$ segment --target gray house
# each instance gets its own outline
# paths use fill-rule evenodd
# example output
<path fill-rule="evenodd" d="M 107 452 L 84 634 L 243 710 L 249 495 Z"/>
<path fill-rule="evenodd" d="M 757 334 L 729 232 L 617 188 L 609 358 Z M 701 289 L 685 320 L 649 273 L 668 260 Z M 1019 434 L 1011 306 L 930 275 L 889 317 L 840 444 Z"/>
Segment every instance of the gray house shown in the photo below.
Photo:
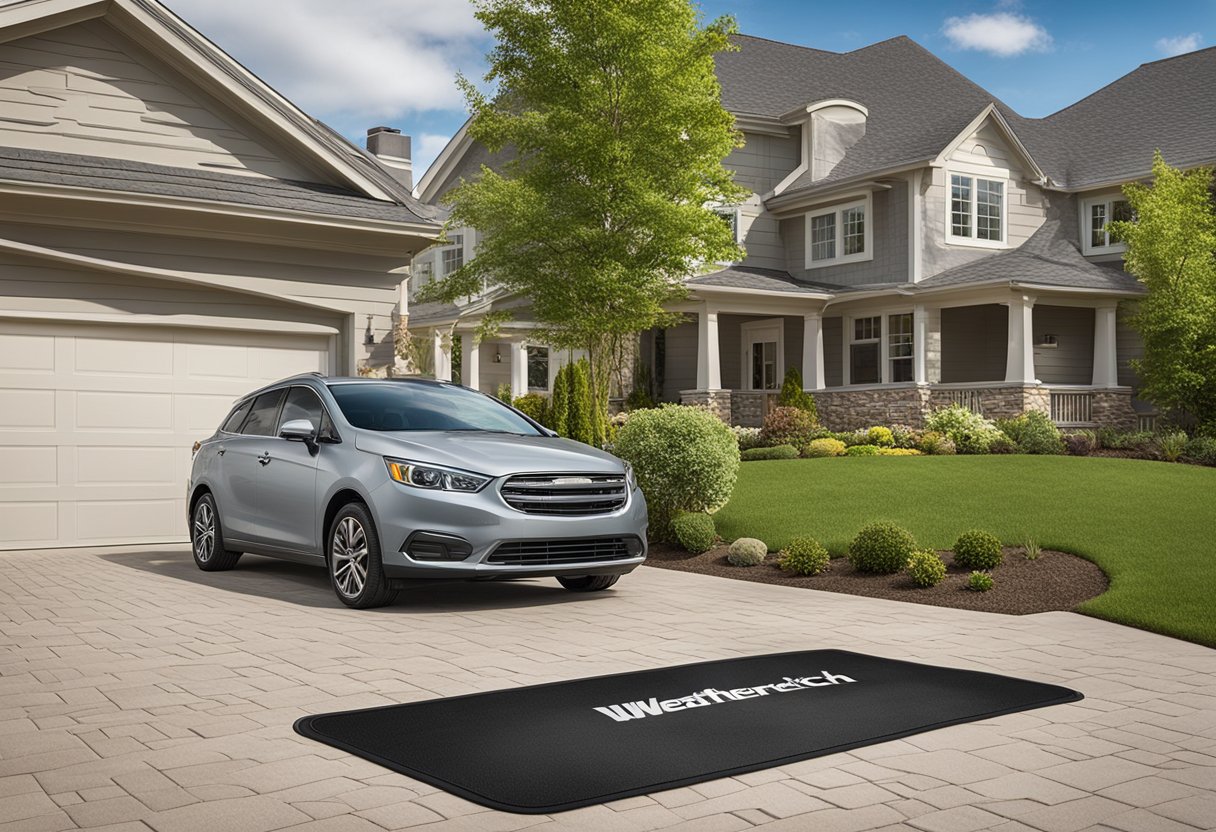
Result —
<path fill-rule="evenodd" d="M 1076 104 L 1043 119 L 1025 119 L 905 36 L 842 54 L 739 35 L 737 51 L 717 58 L 724 104 L 735 116 L 746 143 L 725 161 L 752 196 L 738 205 L 718 207 L 746 250 L 746 258 L 690 279 L 684 326 L 640 334 L 640 349 L 663 400 L 706 403 L 732 424 L 757 425 L 774 401 L 786 367 L 798 367 L 827 424 L 840 428 L 896 423 L 918 425 L 931 410 L 956 402 L 995 418 L 1037 408 L 1060 425 L 1133 427 L 1152 418 L 1134 397 L 1137 382 L 1127 363 L 1141 349 L 1121 313 L 1144 289 L 1122 269 L 1122 247 L 1104 227 L 1128 211 L 1119 186 L 1146 176 L 1157 147 L 1171 164 L 1187 167 L 1216 162 L 1216 48 L 1144 65 Z M 560 358 L 530 340 L 526 318 L 464 360 L 465 383 L 488 389 L 509 380 L 515 393 L 545 388 Z M 462 305 L 416 305 L 410 312 L 410 329 L 434 333 L 437 374 L 451 373 L 446 356 L 451 333 L 468 335 L 485 311 L 523 303 L 490 290 Z M 461 130 L 419 182 L 419 198 L 431 203 L 492 159 Z M 411 283 L 419 286 L 476 254 L 476 229 L 454 229 L 448 246 L 428 250 L 414 260 Z"/>

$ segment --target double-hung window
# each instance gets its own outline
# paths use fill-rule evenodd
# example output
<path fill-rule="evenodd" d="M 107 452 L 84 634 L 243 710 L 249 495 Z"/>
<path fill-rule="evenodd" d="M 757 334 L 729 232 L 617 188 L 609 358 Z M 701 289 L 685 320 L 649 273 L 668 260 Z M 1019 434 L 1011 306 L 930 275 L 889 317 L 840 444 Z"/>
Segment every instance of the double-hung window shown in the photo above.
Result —
<path fill-rule="evenodd" d="M 548 390 L 549 384 L 549 351 L 548 347 L 532 346 L 527 346 L 527 384 L 529 389 Z"/>
<path fill-rule="evenodd" d="M 1100 254 L 1121 252 L 1125 250 L 1124 244 L 1112 235 L 1108 226 L 1110 222 L 1131 220 L 1132 216 L 1130 204 L 1119 196 L 1085 200 L 1081 203 L 1083 207 L 1082 241 L 1085 254 Z"/>
<path fill-rule="evenodd" d="M 949 173 L 948 237 L 951 241 L 986 246 L 999 246 L 1005 243 L 1006 181 L 959 173 Z"/>
<path fill-rule="evenodd" d="M 448 242 L 441 251 L 442 276 L 446 277 L 463 266 L 464 262 L 464 255 L 463 234 L 453 234 L 448 236 Z"/>
<path fill-rule="evenodd" d="M 868 196 L 861 201 L 812 212 L 807 216 L 806 233 L 806 268 L 814 268 L 872 259 L 871 200 Z"/>
<path fill-rule="evenodd" d="M 889 372 L 889 382 L 913 382 L 913 354 L 914 340 L 913 317 L 911 313 L 890 314 L 887 319 L 888 325 L 887 337 Z"/>

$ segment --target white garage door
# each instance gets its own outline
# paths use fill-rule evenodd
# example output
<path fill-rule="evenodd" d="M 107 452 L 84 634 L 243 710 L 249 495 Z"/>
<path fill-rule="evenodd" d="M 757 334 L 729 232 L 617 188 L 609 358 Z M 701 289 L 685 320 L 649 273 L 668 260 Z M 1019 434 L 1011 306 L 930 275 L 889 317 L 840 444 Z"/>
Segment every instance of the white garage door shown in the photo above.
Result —
<path fill-rule="evenodd" d="M 177 328 L 0 322 L 0 549 L 177 541 L 185 539 L 185 490 L 193 442 L 212 433 L 236 397 L 260 385 L 296 373 L 329 370 L 331 337 Z"/>

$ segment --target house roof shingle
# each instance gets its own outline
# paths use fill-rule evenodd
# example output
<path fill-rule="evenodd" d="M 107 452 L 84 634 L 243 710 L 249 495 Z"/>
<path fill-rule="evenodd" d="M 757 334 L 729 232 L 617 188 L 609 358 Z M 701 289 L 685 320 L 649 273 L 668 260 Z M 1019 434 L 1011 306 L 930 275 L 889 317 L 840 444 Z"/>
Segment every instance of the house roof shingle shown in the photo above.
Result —
<path fill-rule="evenodd" d="M 742 266 L 732 266 L 722 270 L 689 279 L 686 284 L 693 287 L 708 286 L 782 292 L 819 294 L 840 291 L 843 287 L 830 284 L 822 284 L 796 280 L 787 272 L 776 270 Z"/>
<path fill-rule="evenodd" d="M 358 218 L 415 224 L 437 224 L 441 211 L 412 199 L 406 205 L 377 200 L 352 190 L 322 184 L 273 179 L 151 164 L 132 161 L 0 146 L 0 180 L 89 188 L 219 202 L 301 212 L 310 214 Z"/>

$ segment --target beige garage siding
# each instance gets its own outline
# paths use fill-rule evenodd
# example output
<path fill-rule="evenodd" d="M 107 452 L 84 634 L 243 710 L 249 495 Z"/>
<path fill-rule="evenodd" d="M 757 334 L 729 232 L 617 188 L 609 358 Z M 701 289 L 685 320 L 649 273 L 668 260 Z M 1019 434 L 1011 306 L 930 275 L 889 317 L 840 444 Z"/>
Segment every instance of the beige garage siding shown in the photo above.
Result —
<path fill-rule="evenodd" d="M 185 490 L 192 442 L 211 434 L 235 398 L 263 384 L 298 372 L 330 370 L 335 337 L 324 334 L 267 333 L 199 328 L 0 320 L 0 549 L 181 541 L 185 539 Z"/>

